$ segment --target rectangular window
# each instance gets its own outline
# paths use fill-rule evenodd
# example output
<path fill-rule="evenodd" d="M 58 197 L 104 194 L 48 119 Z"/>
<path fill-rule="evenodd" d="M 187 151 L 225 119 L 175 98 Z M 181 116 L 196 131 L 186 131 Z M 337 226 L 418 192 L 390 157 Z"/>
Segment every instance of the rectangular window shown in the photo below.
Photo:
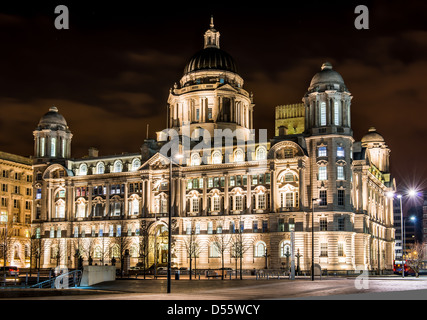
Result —
<path fill-rule="evenodd" d="M 345 219 L 344 217 L 340 217 L 338 220 L 338 231 L 345 231 Z"/>
<path fill-rule="evenodd" d="M 258 209 L 266 209 L 266 195 L 264 194 L 259 194 L 258 197 Z"/>
<path fill-rule="evenodd" d="M 258 221 L 256 220 L 254 220 L 252 225 L 252 229 L 254 233 L 257 233 L 258 231 Z"/>
<path fill-rule="evenodd" d="M 338 126 L 341 125 L 341 110 L 337 101 L 335 101 L 334 104 L 334 125 Z"/>
<path fill-rule="evenodd" d="M 213 186 L 213 178 L 209 177 L 211 178 L 208 178 L 208 188 L 212 188 Z"/>
<path fill-rule="evenodd" d="M 278 231 L 280 232 L 284 232 L 285 230 L 285 226 L 284 219 L 280 218 L 278 222 Z"/>
<path fill-rule="evenodd" d="M 320 107 L 320 126 L 326 126 L 326 104 L 325 102 L 321 102 Z"/>
<path fill-rule="evenodd" d="M 199 199 L 197 198 L 193 198 L 192 201 L 192 212 L 199 212 Z"/>
<path fill-rule="evenodd" d="M 200 109 L 196 109 L 196 121 L 199 121 L 200 115 Z"/>
<path fill-rule="evenodd" d="M 323 181 L 327 180 L 327 167 L 325 166 L 320 166 L 319 169 L 318 175 L 318 179 L 319 181 Z"/>
<path fill-rule="evenodd" d="M 243 210 L 243 196 L 239 195 L 235 197 L 235 210 L 239 211 Z"/>
<path fill-rule="evenodd" d="M 268 220 L 263 220 L 262 223 L 262 232 L 264 233 L 268 231 Z"/>
<path fill-rule="evenodd" d="M 258 175 L 253 175 L 252 178 L 252 185 L 257 185 L 258 183 Z"/>
<path fill-rule="evenodd" d="M 220 211 L 220 199 L 217 195 L 216 197 L 213 197 L 213 211 Z"/>
<path fill-rule="evenodd" d="M 342 158 L 346 157 L 345 156 L 345 151 L 344 147 L 340 146 L 338 146 L 337 149 L 337 157 Z"/>
<path fill-rule="evenodd" d="M 343 257 L 344 255 L 344 244 L 342 243 L 338 243 L 338 255 L 339 257 Z"/>
<path fill-rule="evenodd" d="M 212 112 L 212 108 L 208 108 L 208 120 L 212 120 L 213 117 Z"/>
<path fill-rule="evenodd" d="M 327 218 L 325 217 L 321 217 L 319 221 L 319 230 L 322 231 L 327 231 Z"/>
<path fill-rule="evenodd" d="M 319 205 L 322 206 L 326 206 L 327 204 L 327 191 L 325 190 L 320 190 L 319 193 L 319 197 L 321 201 L 320 201 Z"/>
<path fill-rule="evenodd" d="M 338 190 L 338 204 L 339 206 L 343 206 L 344 204 L 344 200 L 345 190 Z"/>
<path fill-rule="evenodd" d="M 56 138 L 52 137 L 51 140 L 51 148 L 50 152 L 51 151 L 50 155 L 51 157 L 55 157 L 56 153 Z"/>
<path fill-rule="evenodd" d="M 344 167 L 342 166 L 337 166 L 337 180 L 345 180 L 344 173 Z"/>
<path fill-rule="evenodd" d="M 207 228 L 207 232 L 208 234 L 212 234 L 213 232 L 213 225 L 212 221 L 209 221 L 208 224 Z"/>
<path fill-rule="evenodd" d="M 230 187 L 236 186 L 235 185 L 235 177 L 234 176 L 230 176 L 229 181 L 229 183 Z"/>
<path fill-rule="evenodd" d="M 327 257 L 328 255 L 328 244 L 326 243 L 321 243 L 320 253 L 320 257 Z"/>
<path fill-rule="evenodd" d="M 320 146 L 322 147 L 318 147 L 318 157 L 326 157 L 327 155 L 327 147 L 325 146 Z"/>

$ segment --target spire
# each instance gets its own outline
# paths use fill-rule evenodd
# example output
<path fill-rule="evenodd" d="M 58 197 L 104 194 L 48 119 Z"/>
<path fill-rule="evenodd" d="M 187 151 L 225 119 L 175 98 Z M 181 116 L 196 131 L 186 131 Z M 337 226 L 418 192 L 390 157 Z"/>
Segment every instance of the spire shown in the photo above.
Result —
<path fill-rule="evenodd" d="M 210 28 L 213 29 L 214 28 L 213 15 L 211 15 L 211 17 Z"/>
<path fill-rule="evenodd" d="M 219 48 L 219 40 L 220 34 L 214 27 L 213 15 L 211 15 L 210 24 L 210 29 L 209 29 L 205 32 L 204 39 L 204 48 L 215 47 L 215 48 Z"/>

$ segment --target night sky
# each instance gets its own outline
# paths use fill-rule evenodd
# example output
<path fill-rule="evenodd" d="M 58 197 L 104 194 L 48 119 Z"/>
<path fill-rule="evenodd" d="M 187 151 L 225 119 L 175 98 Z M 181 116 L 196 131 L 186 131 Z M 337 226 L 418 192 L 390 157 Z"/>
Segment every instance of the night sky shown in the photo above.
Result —
<path fill-rule="evenodd" d="M 150 125 L 150 138 L 166 127 L 166 106 L 169 89 L 181 78 L 187 60 L 203 46 L 203 34 L 209 28 L 210 16 L 214 16 L 215 28 L 221 32 L 221 48 L 233 56 L 245 83 L 244 88 L 255 95 L 255 128 L 268 128 L 271 137 L 274 132 L 274 110 L 277 105 L 300 103 L 314 74 L 318 72 L 323 62 L 329 61 L 342 76 L 352 95 L 352 124 L 355 139 L 359 141 L 371 126 L 375 126 L 391 149 L 392 172 L 401 190 L 408 187 L 427 188 L 426 161 L 427 77 L 427 3 L 423 1 L 332 1 L 302 2 L 290 5 L 285 2 L 250 1 L 244 2 L 217 1 L 172 3 L 159 1 L 153 5 L 145 1 L 91 2 L 77 5 L 74 1 L 43 1 L 43 3 L 0 5 L 0 150 L 26 156 L 33 155 L 33 131 L 42 115 L 54 104 L 64 116 L 73 134 L 72 155 L 77 158 L 86 155 L 89 147 L 98 147 L 101 156 L 138 151 L 146 136 L 146 125 Z M 56 5 L 68 5 L 70 30 L 57 30 L 54 25 Z M 369 7 L 369 30 L 357 30 L 354 25 L 356 6 L 361 4 Z"/>

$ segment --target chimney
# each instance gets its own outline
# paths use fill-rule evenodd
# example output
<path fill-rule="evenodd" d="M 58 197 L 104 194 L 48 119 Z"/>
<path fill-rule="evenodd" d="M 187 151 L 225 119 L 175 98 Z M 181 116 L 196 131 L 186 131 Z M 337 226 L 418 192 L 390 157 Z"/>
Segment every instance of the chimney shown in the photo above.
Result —
<path fill-rule="evenodd" d="M 88 151 L 89 153 L 89 157 L 94 158 L 98 157 L 99 153 L 99 150 L 97 148 L 93 147 L 91 147 L 91 149 L 90 147 Z"/>

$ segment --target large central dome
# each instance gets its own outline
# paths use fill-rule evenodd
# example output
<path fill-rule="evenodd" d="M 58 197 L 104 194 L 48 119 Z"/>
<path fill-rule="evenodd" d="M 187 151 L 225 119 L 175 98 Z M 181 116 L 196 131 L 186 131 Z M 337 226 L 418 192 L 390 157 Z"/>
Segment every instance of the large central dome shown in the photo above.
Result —
<path fill-rule="evenodd" d="M 184 70 L 184 75 L 194 71 L 205 70 L 222 70 L 237 73 L 237 67 L 235 62 L 233 58 L 226 52 L 216 47 L 207 47 L 201 50 L 194 55 L 189 61 L 186 66 Z"/>

